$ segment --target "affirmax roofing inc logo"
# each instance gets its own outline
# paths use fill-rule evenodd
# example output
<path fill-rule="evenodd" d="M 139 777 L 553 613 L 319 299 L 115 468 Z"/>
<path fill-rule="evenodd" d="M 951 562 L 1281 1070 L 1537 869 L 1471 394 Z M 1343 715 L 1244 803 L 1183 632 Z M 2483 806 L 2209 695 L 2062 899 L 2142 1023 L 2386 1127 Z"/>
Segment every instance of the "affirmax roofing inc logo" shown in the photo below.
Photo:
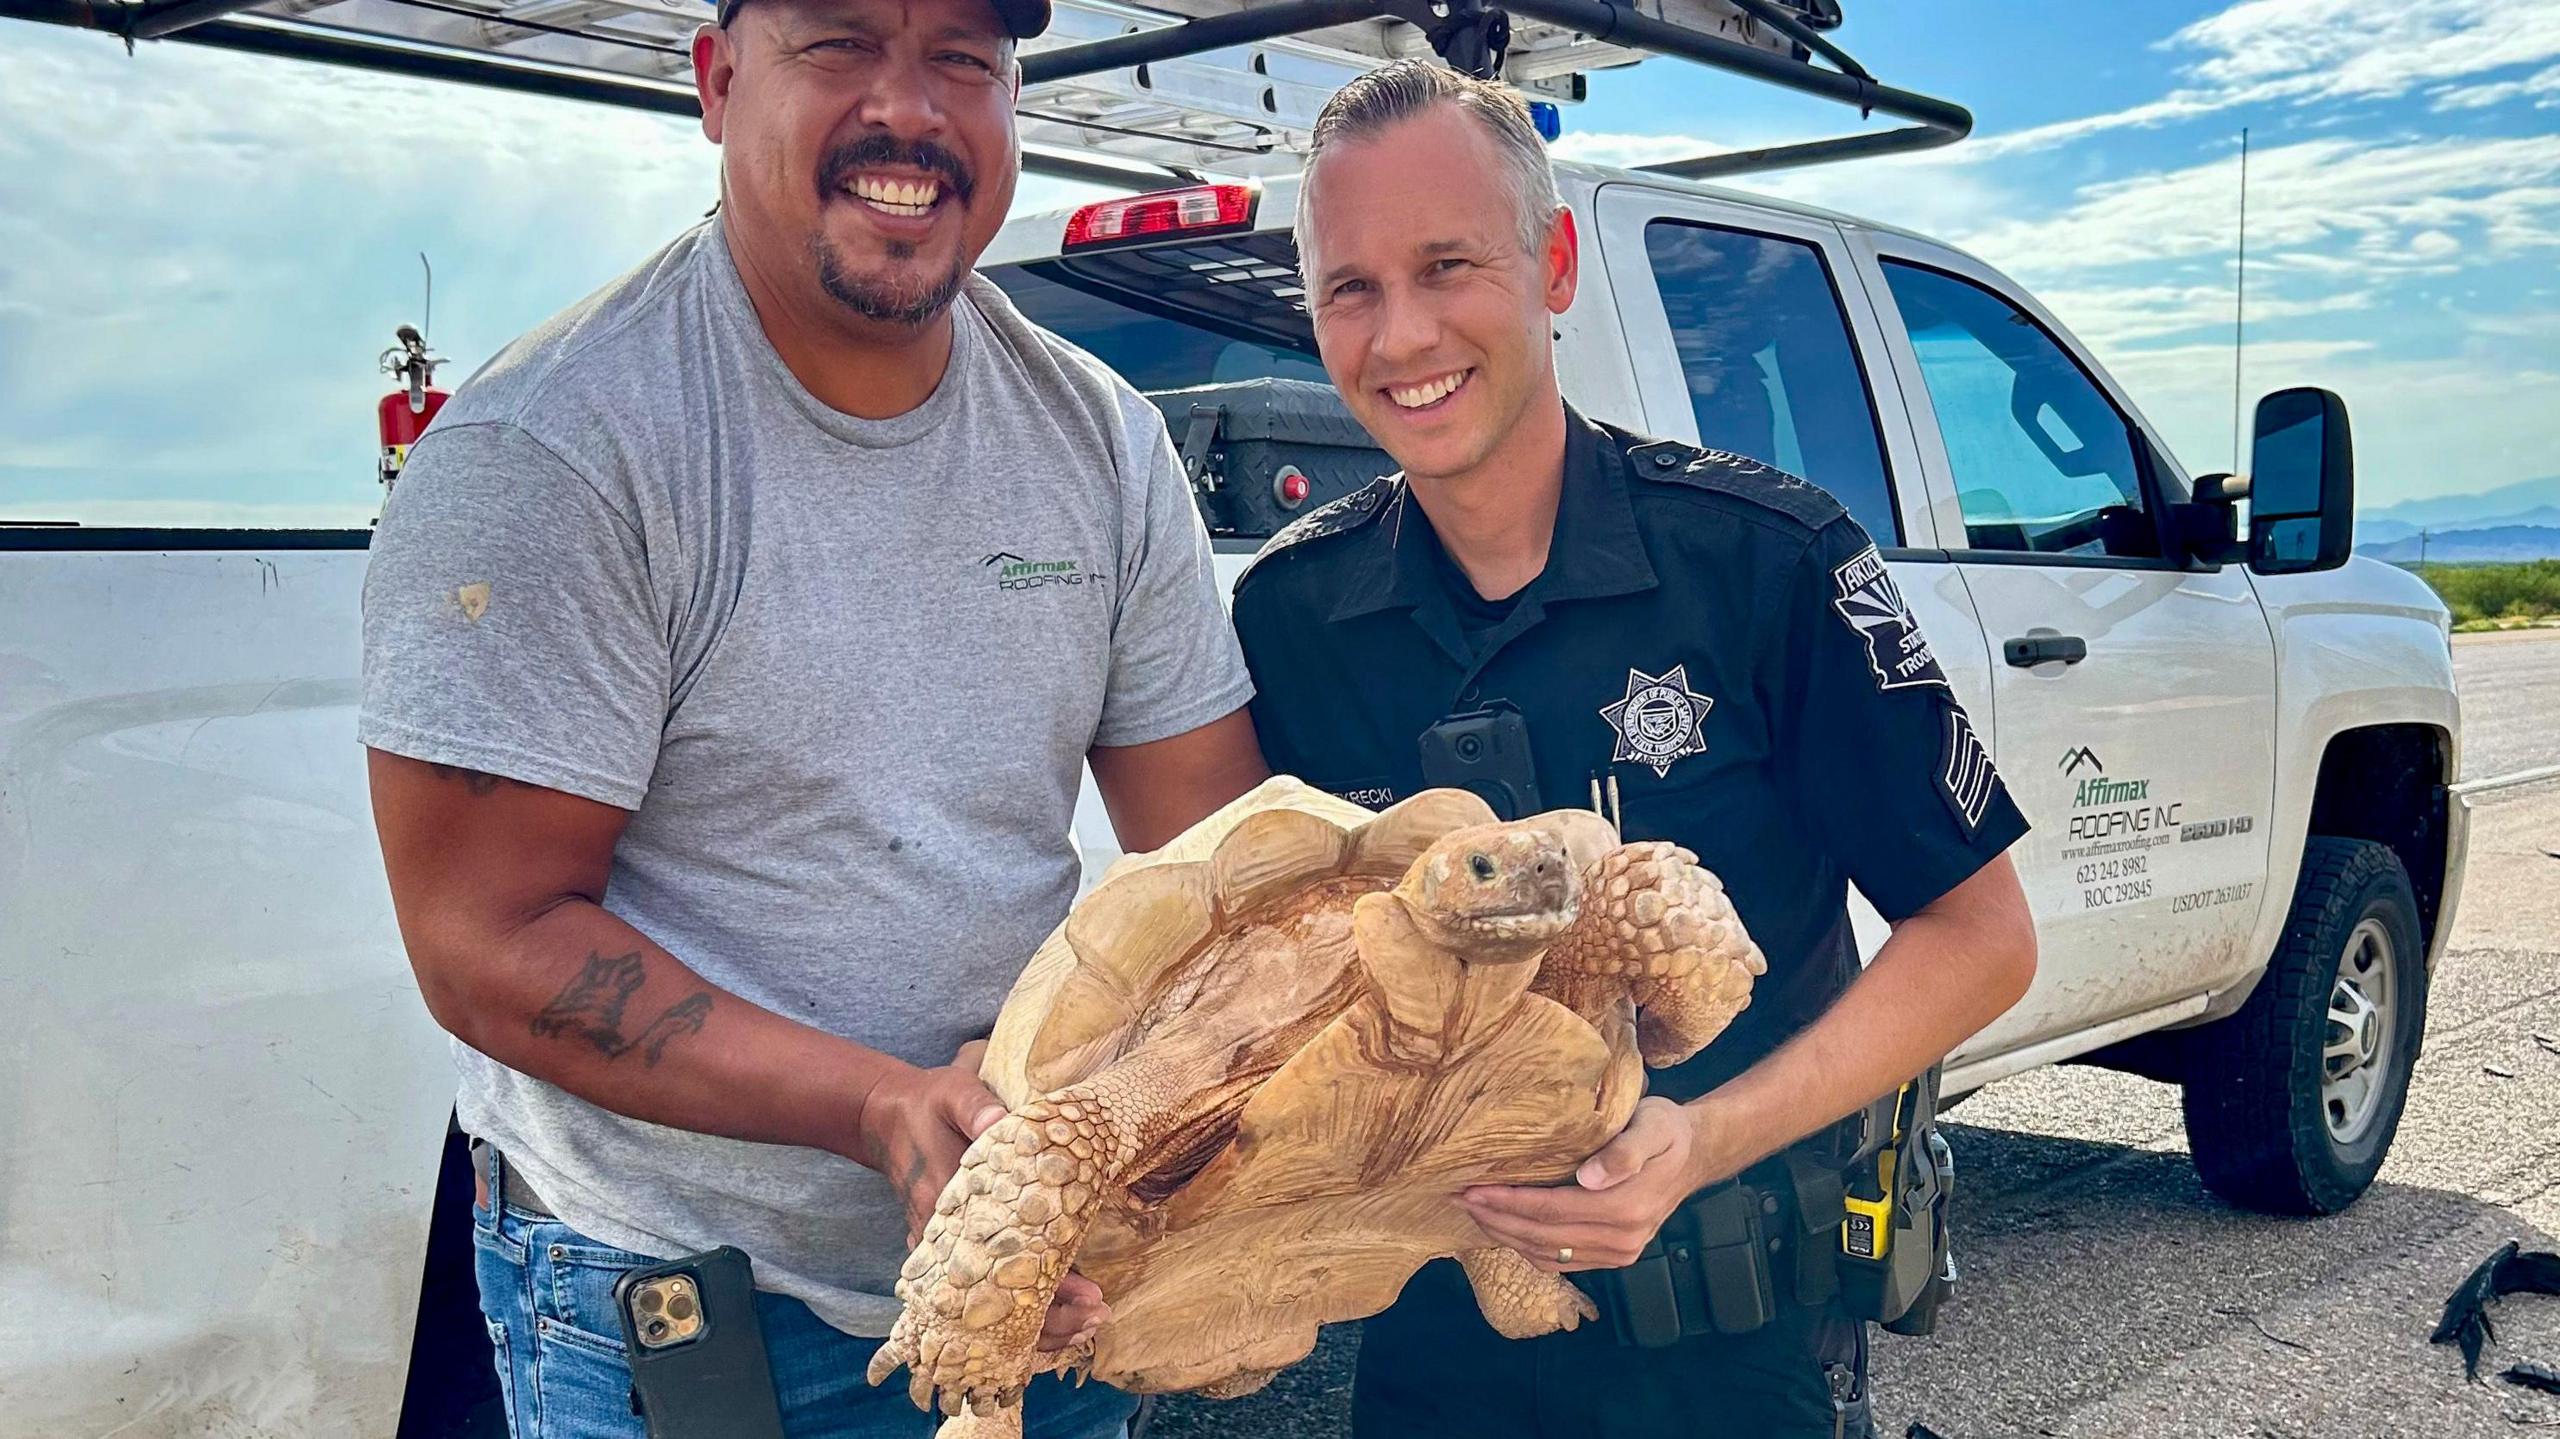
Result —
<path fill-rule="evenodd" d="M 1053 585 L 1082 585 L 1086 578 L 1074 560 L 1034 561 L 1008 551 L 1000 551 L 987 555 L 981 562 L 982 568 L 993 570 L 998 589 L 1010 591 L 1028 590 Z"/>
<path fill-rule="evenodd" d="M 2068 838 L 2079 843 L 2062 851 L 2064 857 L 2077 858 L 2144 850 L 2176 840 L 2185 801 L 2152 798 L 2150 778 L 2112 778 L 2093 748 L 2083 745 L 2065 750 L 2056 765 L 2066 781 L 2075 785 L 2067 825 Z M 2091 895 L 2107 894 L 2115 897 L 2089 901 L 2091 907 L 2125 898 L 2148 898 L 2149 878 L 2117 880 L 2117 874 L 2102 876 L 2112 883 L 2086 891 Z M 2138 874 L 2134 859 L 2127 858 L 2120 874 Z M 2081 882 L 2086 886 L 2094 881 L 2084 874 Z"/>
<path fill-rule="evenodd" d="M 2149 799 L 2149 782 L 2148 778 L 2121 780 L 2107 778 L 2103 763 L 2091 748 L 2084 746 L 2066 752 L 2058 765 L 2067 779 L 2085 767 L 2094 773 L 2077 781 L 2073 803 L 2073 809 L 2142 803 Z"/>

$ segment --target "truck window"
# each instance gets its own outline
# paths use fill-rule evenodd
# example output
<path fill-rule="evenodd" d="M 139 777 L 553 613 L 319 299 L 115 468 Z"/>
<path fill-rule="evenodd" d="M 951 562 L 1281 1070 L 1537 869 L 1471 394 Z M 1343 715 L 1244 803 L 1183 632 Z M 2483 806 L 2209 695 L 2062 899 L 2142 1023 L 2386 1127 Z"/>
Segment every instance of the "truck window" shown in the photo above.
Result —
<path fill-rule="evenodd" d="M 1827 489 L 1882 545 L 1898 545 L 1902 537 L 1867 385 L 1855 354 L 1834 284 L 1818 250 L 1810 244 L 1695 223 L 1663 220 L 1646 226 L 1646 248 L 1677 348 L 1702 445 L 1762 461 Z"/>
<path fill-rule="evenodd" d="M 1057 260 L 992 267 L 986 273 L 1030 320 L 1092 353 L 1142 392 L 1269 378 L 1326 382 L 1296 276 L 1294 247 L 1285 234 L 1265 233 L 1178 246 L 1153 246 Z"/>
<path fill-rule="evenodd" d="M 2029 316 L 1990 290 L 1942 272 L 1887 260 L 1883 270 L 1912 342 L 1944 443 L 1971 549 L 2103 558 L 2157 558 L 2161 553 L 2156 525 L 2148 513 L 2130 423 L 2057 341 Z"/>

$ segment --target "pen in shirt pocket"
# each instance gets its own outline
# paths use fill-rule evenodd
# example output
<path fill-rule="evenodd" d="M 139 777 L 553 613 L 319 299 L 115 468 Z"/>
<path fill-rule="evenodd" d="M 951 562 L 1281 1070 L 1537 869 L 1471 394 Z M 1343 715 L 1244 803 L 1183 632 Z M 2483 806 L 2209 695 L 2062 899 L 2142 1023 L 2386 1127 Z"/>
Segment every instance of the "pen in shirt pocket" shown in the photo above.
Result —
<path fill-rule="evenodd" d="M 1612 768 L 1605 772 L 1595 771 L 1590 773 L 1590 809 L 1608 820 L 1619 833 L 1622 842 L 1625 838 L 1617 775 Z"/>

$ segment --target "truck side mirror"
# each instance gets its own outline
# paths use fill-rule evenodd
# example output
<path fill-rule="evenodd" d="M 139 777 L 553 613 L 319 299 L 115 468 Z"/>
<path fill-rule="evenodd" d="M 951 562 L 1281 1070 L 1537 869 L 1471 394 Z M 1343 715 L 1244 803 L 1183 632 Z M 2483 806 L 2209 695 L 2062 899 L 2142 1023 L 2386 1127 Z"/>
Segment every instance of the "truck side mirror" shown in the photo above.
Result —
<path fill-rule="evenodd" d="M 2335 393 L 2313 386 L 2276 391 L 2262 398 L 2256 408 L 2248 491 L 2251 503 L 2248 566 L 2257 573 L 2272 575 L 2332 569 L 2345 563 L 2351 552 L 2353 533 L 2353 463 L 2350 430 L 2344 403 Z"/>

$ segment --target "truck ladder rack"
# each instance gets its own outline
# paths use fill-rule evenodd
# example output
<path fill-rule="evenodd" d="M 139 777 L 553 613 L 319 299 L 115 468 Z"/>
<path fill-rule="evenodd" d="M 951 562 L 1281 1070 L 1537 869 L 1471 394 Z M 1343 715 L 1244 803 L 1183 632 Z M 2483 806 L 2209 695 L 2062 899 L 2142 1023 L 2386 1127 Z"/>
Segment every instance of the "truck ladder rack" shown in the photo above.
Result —
<path fill-rule="evenodd" d="M 1397 58 L 1433 54 L 1474 73 L 1499 76 L 1531 99 L 1566 104 L 1585 98 L 1588 72 L 1669 56 L 1913 124 L 1744 151 L 1715 153 L 1641 167 L 1692 179 L 1944 146 L 1971 132 L 1971 113 L 1950 102 L 1883 85 L 1819 32 L 1839 23 L 1836 0 L 1159 0 L 1150 8 L 1113 0 L 1056 0 L 1051 31 L 1024 46 L 1021 126 L 1026 170 L 1133 189 L 1206 173 L 1253 176 L 1294 170 L 1323 101 L 1355 75 Z M 710 0 L 0 0 L 0 16 L 100 31 L 133 43 L 159 39 L 695 117 L 688 41 L 711 14 Z"/>

